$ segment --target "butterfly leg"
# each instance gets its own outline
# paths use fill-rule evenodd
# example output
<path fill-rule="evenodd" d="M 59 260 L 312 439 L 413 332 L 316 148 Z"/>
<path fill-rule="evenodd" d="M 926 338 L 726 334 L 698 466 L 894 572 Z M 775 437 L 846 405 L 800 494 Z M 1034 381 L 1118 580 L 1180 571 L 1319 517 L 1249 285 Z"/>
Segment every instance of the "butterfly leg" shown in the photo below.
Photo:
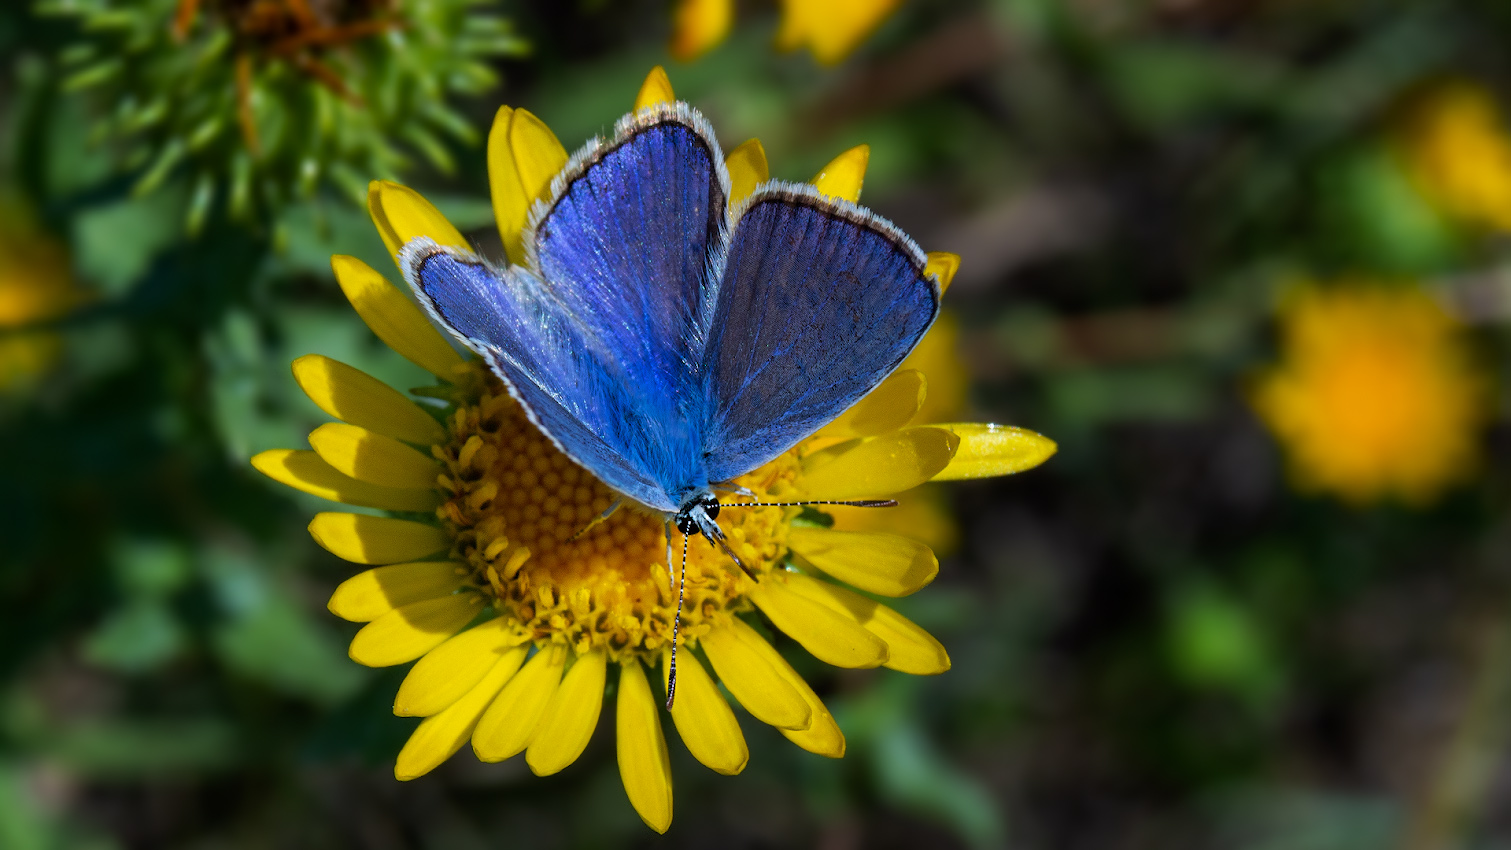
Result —
<path fill-rule="evenodd" d="M 714 485 L 712 489 L 723 492 L 727 492 L 749 497 L 754 498 L 756 494 L 748 488 L 743 486 L 730 483 Z"/>
<path fill-rule="evenodd" d="M 674 586 L 673 582 L 672 561 L 673 550 L 672 543 L 672 533 L 673 525 L 669 520 L 664 523 L 664 534 L 666 541 L 666 561 L 669 583 L 669 590 Z M 684 545 L 686 543 L 684 535 Z"/>
<path fill-rule="evenodd" d="M 582 537 L 589 531 L 605 521 L 621 507 L 623 503 L 623 499 L 616 499 L 604 512 L 590 521 L 587 525 L 572 536 L 568 541 L 575 541 Z M 670 569 L 670 563 L 668 560 L 668 569 Z"/>

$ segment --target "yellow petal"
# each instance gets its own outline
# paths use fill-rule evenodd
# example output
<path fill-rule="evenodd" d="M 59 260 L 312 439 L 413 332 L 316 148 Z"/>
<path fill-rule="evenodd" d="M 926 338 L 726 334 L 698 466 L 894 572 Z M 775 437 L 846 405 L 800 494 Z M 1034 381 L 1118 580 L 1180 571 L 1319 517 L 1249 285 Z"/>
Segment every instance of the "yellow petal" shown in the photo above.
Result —
<path fill-rule="evenodd" d="M 351 622 L 370 622 L 401 606 L 423 600 L 448 596 L 466 584 L 461 573 L 462 565 L 453 561 L 434 561 L 399 564 L 375 568 L 357 574 L 338 585 L 328 603 L 329 611 Z"/>
<path fill-rule="evenodd" d="M 941 292 L 946 291 L 959 268 L 961 260 L 959 255 L 947 252 L 928 252 L 925 276 L 933 276 L 938 279 Z"/>
<path fill-rule="evenodd" d="M 673 33 L 669 49 L 674 58 L 682 62 L 691 62 L 722 42 L 727 35 L 733 19 L 734 0 L 681 0 L 674 14 Z M 636 109 L 642 108 L 642 104 L 637 100 Z"/>
<path fill-rule="evenodd" d="M 373 181 L 369 184 L 368 205 L 369 213 L 392 257 L 396 257 L 402 247 L 410 241 L 421 236 L 429 237 L 438 244 L 470 250 L 470 246 L 460 233 L 437 209 L 414 190 L 390 181 Z"/>
<path fill-rule="evenodd" d="M 502 105 L 497 112 L 488 138 L 487 159 L 491 195 L 497 226 L 510 263 L 518 265 L 525 262 L 522 234 L 533 197 L 526 194 L 521 184 L 519 171 L 516 165 L 510 142 L 510 129 L 516 110 Z"/>
<path fill-rule="evenodd" d="M 726 164 L 731 180 L 731 191 L 728 205 L 732 207 L 750 195 L 758 185 L 769 180 L 769 167 L 764 149 L 759 140 L 753 138 L 743 143 L 730 152 L 726 158 Z"/>
<path fill-rule="evenodd" d="M 669 79 L 663 67 L 658 65 L 651 69 L 639 90 L 632 111 L 636 112 L 663 103 L 669 104 L 674 103 L 676 99 Z M 678 10 L 678 17 L 690 4 L 684 3 L 682 8 Z"/>
<path fill-rule="evenodd" d="M 840 154 L 824 167 L 812 180 L 813 185 L 824 194 L 857 203 L 860 196 L 869 159 L 869 145 L 862 144 L 854 147 Z"/>
<path fill-rule="evenodd" d="M 296 380 L 312 401 L 329 415 L 346 422 L 392 438 L 424 445 L 440 443 L 446 439 L 446 429 L 402 393 L 368 374 L 343 363 L 321 355 L 310 354 L 296 359 L 291 367 Z"/>
<path fill-rule="evenodd" d="M 783 735 L 807 751 L 830 758 L 839 758 L 844 755 L 846 747 L 844 735 L 830 713 L 808 684 L 772 646 L 753 629 L 739 620 L 734 620 L 731 634 L 754 656 L 759 658 L 805 701 L 811 713 L 811 721 L 807 728 L 799 729 L 779 728 Z"/>
<path fill-rule="evenodd" d="M 512 619 L 497 617 L 489 621 L 455 635 L 428 652 L 409 670 L 396 695 L 393 710 L 396 715 L 426 717 L 439 713 L 464 696 L 503 658 L 513 657 L 515 669 L 524 662 L 528 647 L 510 645 Z"/>
<path fill-rule="evenodd" d="M 855 668 L 875 667 L 887 662 L 888 654 L 886 643 L 868 631 L 852 618 L 797 593 L 788 587 L 785 575 L 768 575 L 749 592 L 749 596 L 778 629 L 789 635 L 818 659 L 838 667 Z"/>
<path fill-rule="evenodd" d="M 846 439 L 875 436 L 896 431 L 906 426 L 922 408 L 926 395 L 926 381 L 923 373 L 913 369 L 902 369 L 891 375 L 874 390 L 817 433 L 816 437 Z"/>
<path fill-rule="evenodd" d="M 802 476 L 796 483 L 802 494 L 813 499 L 836 500 L 887 496 L 910 489 L 931 479 L 947 467 L 961 440 L 948 429 L 934 427 L 915 427 L 867 440 L 849 442 L 813 453 L 804 459 Z"/>
<path fill-rule="evenodd" d="M 990 477 L 1011 474 L 1031 469 L 1043 463 L 1057 451 L 1057 443 L 1029 430 L 1016 427 L 982 423 L 954 423 L 937 426 L 948 430 L 960 438 L 960 443 L 950 463 L 931 480 L 952 480 Z"/>
<path fill-rule="evenodd" d="M 392 610 L 364 626 L 353 639 L 349 647 L 349 656 L 358 663 L 373 667 L 391 666 L 412 661 L 434 648 L 465 626 L 481 609 L 483 600 L 479 594 L 469 592 L 411 603 Z"/>
<path fill-rule="evenodd" d="M 515 673 L 520 663 L 511 654 L 499 659 L 465 695 L 443 711 L 426 719 L 412 734 L 399 754 L 395 766 L 395 777 L 402 782 L 427 774 L 451 756 L 467 741 L 484 709 Z"/>
<path fill-rule="evenodd" d="M 790 530 L 788 543 L 792 550 L 815 567 L 835 578 L 866 591 L 892 597 L 907 596 L 931 582 L 938 574 L 938 561 L 928 546 L 906 537 L 885 533 L 849 532 L 807 527 L 795 527 Z"/>
<path fill-rule="evenodd" d="M 601 649 L 579 657 L 563 678 L 541 720 L 526 752 L 526 762 L 536 775 L 545 776 L 556 773 L 575 762 L 589 742 L 598 722 L 603 702 L 606 677 L 606 655 Z"/>
<path fill-rule="evenodd" d="M 940 674 L 950 669 L 950 660 L 944 647 L 930 634 L 890 608 L 846 589 L 800 574 L 790 574 L 788 585 L 794 593 L 824 606 L 837 613 L 844 614 L 887 643 L 890 652 L 885 667 L 916 675 Z"/>
<path fill-rule="evenodd" d="M 639 662 L 631 660 L 621 664 L 616 713 L 617 759 L 622 781 L 631 804 L 648 826 L 659 833 L 665 833 L 672 820 L 672 791 L 669 755 L 660 723 L 656 700 L 652 693 L 645 673 Z"/>
<path fill-rule="evenodd" d="M 831 714 L 814 693 L 805 685 L 804 695 L 808 700 L 813 712 L 813 721 L 808 729 L 778 729 L 783 736 L 806 751 L 828 758 L 843 758 L 846 750 L 846 741 L 844 735 Z"/>
<path fill-rule="evenodd" d="M 925 546 L 937 557 L 950 554 L 958 550 L 960 533 L 946 490 L 949 485 L 929 483 L 894 497 L 898 504 L 894 507 L 879 509 L 863 507 L 828 505 L 822 509 L 833 518 L 832 530 L 839 531 L 897 533 Z"/>
<path fill-rule="evenodd" d="M 529 744 L 542 716 L 559 686 L 568 651 L 564 645 L 551 645 L 537 652 L 496 698 L 479 721 L 472 738 L 474 751 L 480 760 L 490 762 L 502 761 L 523 751 Z"/>
<path fill-rule="evenodd" d="M 314 452 L 281 449 L 262 452 L 250 460 L 254 468 L 276 481 L 310 494 L 347 504 L 396 511 L 430 511 L 440 504 L 440 494 L 433 489 L 422 490 L 389 488 L 357 480 L 335 469 Z"/>
<path fill-rule="evenodd" d="M 765 641 L 746 624 L 735 617 L 729 625 L 714 629 L 698 640 L 719 678 L 739 703 L 757 719 L 776 727 L 792 729 L 806 729 L 812 723 L 812 712 L 807 702 L 768 661 L 760 652 L 747 645 L 749 638 L 739 633 L 746 630 L 756 640 Z"/>
<path fill-rule="evenodd" d="M 461 356 L 452 348 L 415 305 L 381 275 L 353 256 L 337 255 L 332 258 L 332 266 L 339 285 L 355 310 L 371 330 L 394 351 L 437 377 L 450 378 L 464 362 Z"/>
<path fill-rule="evenodd" d="M 326 423 L 309 434 L 309 442 L 322 459 L 341 472 L 363 481 L 381 486 L 422 490 L 435 488 L 441 468 L 433 458 L 397 440 L 346 423 Z"/>
<path fill-rule="evenodd" d="M 960 353 L 958 320 L 951 312 L 941 312 L 933 326 L 903 362 L 900 368 L 915 368 L 928 376 L 928 391 L 923 409 L 915 421 L 926 424 L 957 419 L 967 403 L 970 383 L 967 365 Z"/>
<path fill-rule="evenodd" d="M 561 171 L 567 160 L 567 152 L 555 135 L 544 122 L 525 109 L 515 109 L 510 126 L 509 143 L 524 195 L 531 202 L 548 196 L 552 178 Z"/>
<path fill-rule="evenodd" d="M 317 543 L 332 553 L 346 560 L 363 564 L 395 564 L 415 560 L 447 550 L 451 544 L 450 536 L 441 528 L 428 524 L 391 518 L 336 512 L 321 512 L 313 518 L 308 528 Z"/>
<path fill-rule="evenodd" d="M 749 759 L 749 751 L 741 729 L 728 703 L 697 657 L 690 652 L 679 652 L 677 660 L 677 683 L 671 713 L 676 728 L 688 750 L 698 761 L 716 772 L 726 775 L 735 775 L 743 771 Z M 670 652 L 663 654 L 663 687 L 668 684 Z"/>

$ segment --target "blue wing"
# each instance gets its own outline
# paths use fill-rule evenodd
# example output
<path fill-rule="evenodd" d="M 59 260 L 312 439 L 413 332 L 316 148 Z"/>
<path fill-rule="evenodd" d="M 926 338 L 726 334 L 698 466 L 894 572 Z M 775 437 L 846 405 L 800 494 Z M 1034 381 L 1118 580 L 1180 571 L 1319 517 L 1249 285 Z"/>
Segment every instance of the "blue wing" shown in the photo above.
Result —
<path fill-rule="evenodd" d="M 666 447 L 640 414 L 618 366 L 532 274 L 517 267 L 500 274 L 473 255 L 420 238 L 407 244 L 400 255 L 406 278 L 431 317 L 484 358 L 535 422 L 563 451 L 611 487 L 652 508 L 669 511 L 676 508 L 650 470 L 675 464 L 676 457 L 656 457 L 657 449 L 689 455 L 687 447 Z"/>
<path fill-rule="evenodd" d="M 708 482 L 702 464 L 705 388 L 700 373 L 711 306 L 711 270 L 723 247 L 728 178 L 716 143 L 704 120 L 682 103 L 645 110 L 620 122 L 612 142 L 585 146 L 553 182 L 552 198 L 535 207 L 526 237 L 530 266 L 497 273 L 473 256 L 419 238 L 405 247 L 400 260 L 407 280 L 432 316 L 485 358 L 540 427 L 569 456 L 611 486 L 647 506 L 664 511 L 676 510 L 686 492 Z"/>
<path fill-rule="evenodd" d="M 709 425 L 704 446 L 709 480 L 722 481 L 742 475 L 774 459 L 866 395 L 900 364 L 936 319 L 941 295 L 936 281 L 925 277 L 926 255 L 895 227 L 858 206 L 824 196 L 809 185 L 765 184 L 750 197 L 735 225 L 720 286 L 704 368 L 709 388 Z"/>
<path fill-rule="evenodd" d="M 554 197 L 544 209 L 538 209 L 526 239 L 533 267 L 568 311 L 620 361 L 646 403 L 645 415 L 690 422 L 704 403 L 700 371 L 711 304 L 713 259 L 722 253 L 729 178 L 710 127 L 698 113 L 681 103 L 659 105 L 621 120 L 614 141 L 602 147 L 589 146 L 570 163 L 554 185 Z"/>

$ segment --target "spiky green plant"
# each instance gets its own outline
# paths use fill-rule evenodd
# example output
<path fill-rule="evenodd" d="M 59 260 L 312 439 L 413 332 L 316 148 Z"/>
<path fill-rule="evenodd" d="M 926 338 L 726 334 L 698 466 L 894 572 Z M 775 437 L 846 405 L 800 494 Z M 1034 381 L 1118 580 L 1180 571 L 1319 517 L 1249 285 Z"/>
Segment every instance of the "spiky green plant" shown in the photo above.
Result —
<path fill-rule="evenodd" d="M 327 185 L 361 199 L 370 179 L 396 176 L 417 154 L 444 172 L 453 168 L 449 141 L 476 142 L 476 130 L 447 103 L 455 97 L 480 94 L 499 83 L 487 60 L 526 51 L 508 20 L 486 9 L 494 0 L 37 0 L 37 13 L 75 19 L 80 39 L 61 53 L 65 89 L 90 96 L 100 113 L 97 139 L 119 155 L 119 165 L 135 176 L 134 191 L 147 194 L 171 180 L 185 180 L 190 187 L 187 222 L 195 230 L 219 204 L 240 220 L 260 220 Z"/>

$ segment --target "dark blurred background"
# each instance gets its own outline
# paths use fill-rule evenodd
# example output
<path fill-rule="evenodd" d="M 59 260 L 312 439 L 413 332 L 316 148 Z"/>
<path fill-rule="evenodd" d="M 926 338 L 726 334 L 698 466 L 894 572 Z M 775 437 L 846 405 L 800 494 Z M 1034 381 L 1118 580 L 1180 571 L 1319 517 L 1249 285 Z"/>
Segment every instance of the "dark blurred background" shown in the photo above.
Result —
<path fill-rule="evenodd" d="M 783 7 L 741 0 L 727 37 L 685 62 L 672 57 L 674 2 L 310 1 L 322 15 L 398 11 L 411 46 L 384 50 L 353 29 L 315 55 L 269 53 L 263 25 L 286 0 L 22 0 L 0 15 L 0 848 L 439 848 L 640 846 L 1352 850 L 1511 847 L 1511 457 L 1500 368 L 1511 355 L 1511 123 L 1511 6 L 1499 0 L 920 0 L 846 7 L 879 20 L 847 55 L 774 50 Z M 924 533 L 944 555 L 939 580 L 897 606 L 948 646 L 954 669 L 939 677 L 831 669 L 791 652 L 850 738 L 842 762 L 805 754 L 760 724 L 745 723 L 755 756 L 740 777 L 715 776 L 673 742 L 677 820 L 664 838 L 646 831 L 624 798 L 605 728 L 578 763 L 548 780 L 461 754 L 419 781 L 396 783 L 392 760 L 415 722 L 389 713 L 400 670 L 366 670 L 345 658 L 352 626 L 325 612 L 325 598 L 352 569 L 312 544 L 303 526 L 320 503 L 261 478 L 246 461 L 259 450 L 299 445 L 320 416 L 288 375 L 293 356 L 328 353 L 404 388 L 422 381 L 350 311 L 328 272 L 332 252 L 383 259 L 360 199 L 368 179 L 393 176 L 422 189 L 464 230 L 492 228 L 482 139 L 499 103 L 530 108 L 571 148 L 613 126 L 654 64 L 713 122 L 725 147 L 760 136 L 776 177 L 803 180 L 852 144 L 872 145 L 864 201 L 933 249 L 964 258 L 947 300 L 956 332 L 941 360 L 968 387 L 942 416 L 1028 426 L 1060 443 L 1057 457 L 1024 475 L 940 489 Z M 1429 342 L 1385 326 L 1342 381 L 1314 380 L 1272 405 L 1263 387 L 1312 367 L 1286 324 L 1300 291 L 1400 297 L 1447 323 Z M 1371 328 L 1369 311 L 1321 323 L 1339 347 Z M 279 133 L 248 137 L 240 110 L 286 110 Z M 1307 466 L 1369 444 L 1382 448 L 1333 476 Z M 186 31 L 185 5 L 207 17 Z"/>

